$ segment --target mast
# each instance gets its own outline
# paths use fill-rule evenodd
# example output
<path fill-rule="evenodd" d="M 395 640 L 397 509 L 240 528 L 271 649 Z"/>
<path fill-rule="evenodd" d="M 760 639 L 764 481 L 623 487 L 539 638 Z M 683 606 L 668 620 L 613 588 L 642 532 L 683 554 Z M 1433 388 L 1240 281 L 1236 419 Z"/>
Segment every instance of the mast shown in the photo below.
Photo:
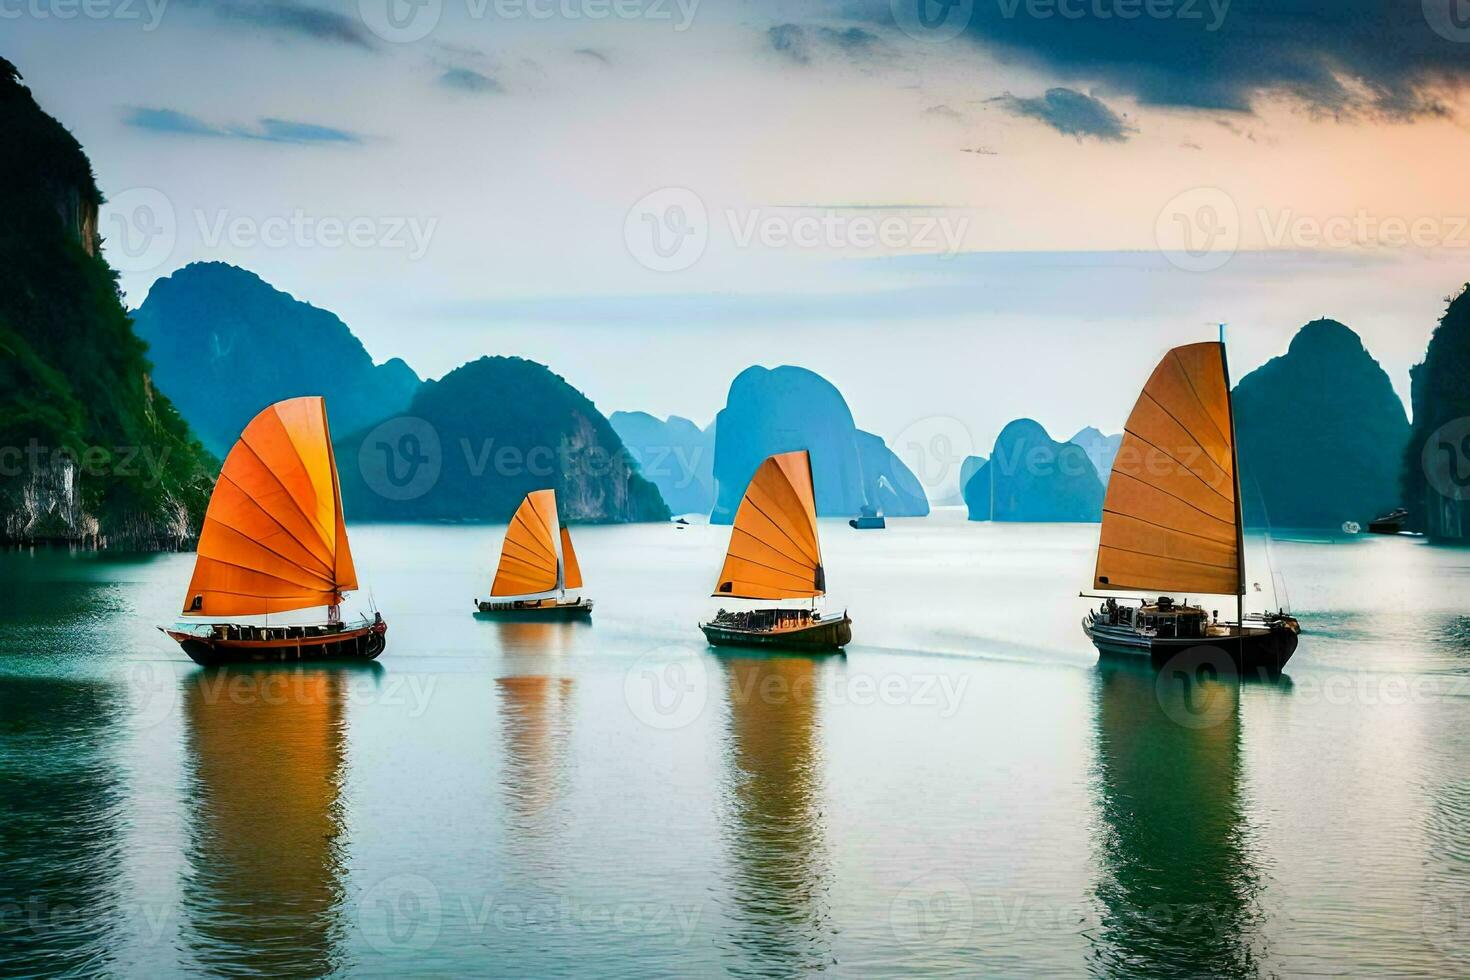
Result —
<path fill-rule="evenodd" d="M 1237 437 L 1228 363 L 1228 355 L 1225 344 L 1225 325 L 1222 321 L 1219 326 L 1222 366 L 1225 380 L 1226 402 L 1228 408 L 1231 432 L 1232 473 L 1235 485 L 1236 552 L 1239 584 L 1237 591 L 1237 621 L 1243 644 L 1244 630 L 1244 619 L 1243 602 L 1246 589 L 1242 493 L 1242 486 Z"/>

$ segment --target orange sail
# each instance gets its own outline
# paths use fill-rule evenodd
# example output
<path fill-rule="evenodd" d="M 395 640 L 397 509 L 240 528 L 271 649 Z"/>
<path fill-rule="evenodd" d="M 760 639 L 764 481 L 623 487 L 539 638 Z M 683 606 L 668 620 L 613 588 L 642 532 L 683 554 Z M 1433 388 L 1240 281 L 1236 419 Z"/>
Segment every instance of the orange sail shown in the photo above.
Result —
<path fill-rule="evenodd" d="M 819 546 L 809 452 L 797 451 L 771 456 L 762 463 L 752 478 L 736 514 L 730 544 L 714 595 L 756 599 L 811 598 L 825 594 L 825 581 Z"/>
<path fill-rule="evenodd" d="M 559 588 L 558 521 L 554 489 L 545 489 L 529 493 L 512 518 L 505 536 L 499 565 L 491 589 L 492 596 L 525 596 L 553 591 Z"/>
<path fill-rule="evenodd" d="M 311 396 L 280 401 L 266 408 L 248 424 L 226 458 L 205 515 L 194 572 L 184 604 L 185 615 L 213 617 L 252 616 L 341 603 L 342 594 L 358 587 L 343 518 L 340 489 L 323 398 Z"/>
<path fill-rule="evenodd" d="M 1243 555 L 1235 445 L 1228 377 L 1223 344 L 1211 342 L 1180 347 L 1169 352 L 1153 372 L 1128 420 L 1106 493 L 1095 579 L 1095 588 L 1156 593 L 1244 594 Z"/>
<path fill-rule="evenodd" d="M 568 529 L 562 525 L 560 532 L 564 579 L 563 585 L 567 589 L 577 589 L 582 587 L 583 582 L 580 567 L 572 543 Z"/>

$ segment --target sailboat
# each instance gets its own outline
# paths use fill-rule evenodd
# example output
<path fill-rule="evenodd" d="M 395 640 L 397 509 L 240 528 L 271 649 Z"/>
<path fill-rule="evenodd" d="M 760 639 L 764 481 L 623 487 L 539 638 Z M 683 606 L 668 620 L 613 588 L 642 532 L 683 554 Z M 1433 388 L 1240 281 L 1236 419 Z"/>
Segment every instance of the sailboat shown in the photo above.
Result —
<path fill-rule="evenodd" d="M 699 625 L 712 645 L 770 646 L 817 650 L 838 650 L 851 641 L 851 621 L 846 614 L 826 616 L 816 609 L 816 599 L 826 594 L 826 587 L 817 530 L 814 490 L 809 453 L 803 450 L 770 456 L 757 469 L 736 512 L 727 554 L 713 596 L 757 600 L 811 600 L 810 608 L 763 608 L 734 613 L 721 608 L 713 620 Z"/>
<path fill-rule="evenodd" d="M 161 629 L 199 664 L 376 658 L 385 648 L 387 626 L 380 614 L 349 624 L 342 622 L 339 611 L 345 594 L 359 587 L 343 516 L 340 487 L 323 398 L 311 395 L 277 402 L 263 410 L 246 426 L 226 458 L 207 508 L 180 622 Z M 313 622 L 297 615 L 287 624 L 270 624 L 271 615 L 325 607 L 324 621 Z"/>
<path fill-rule="evenodd" d="M 1280 671 L 1297 647 L 1299 623 L 1283 612 L 1247 617 L 1243 611 L 1246 588 L 1239 466 L 1224 342 L 1206 342 L 1172 349 L 1153 371 L 1129 418 L 1107 487 L 1094 580 L 1094 589 L 1145 594 L 1138 607 L 1124 606 L 1112 596 L 1083 620 L 1083 629 L 1101 653 L 1141 655 L 1163 660 L 1176 652 L 1203 647 L 1218 649 L 1231 657 L 1238 669 Z M 1170 594 L 1235 595 L 1237 620 L 1229 622 L 1197 605 L 1177 601 Z"/>
<path fill-rule="evenodd" d="M 515 512 L 507 529 L 489 600 L 476 600 L 476 607 L 481 614 L 542 619 L 590 619 L 593 601 L 579 595 L 568 598 L 568 592 L 583 587 L 582 575 L 568 529 L 559 522 L 554 489 L 542 489 L 528 494 Z"/>

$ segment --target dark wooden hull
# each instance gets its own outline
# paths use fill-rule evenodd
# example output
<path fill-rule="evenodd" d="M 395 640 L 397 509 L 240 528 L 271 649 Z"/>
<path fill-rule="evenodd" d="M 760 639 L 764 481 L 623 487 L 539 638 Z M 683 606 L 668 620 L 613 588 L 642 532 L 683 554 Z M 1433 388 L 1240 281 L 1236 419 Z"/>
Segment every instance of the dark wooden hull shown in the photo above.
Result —
<path fill-rule="evenodd" d="M 1242 674 L 1278 673 L 1294 654 L 1298 643 L 1298 630 L 1284 624 L 1256 627 L 1231 627 L 1228 633 L 1190 638 L 1154 637 L 1125 625 L 1100 624 L 1089 616 L 1082 623 L 1083 629 L 1101 655 L 1149 659 L 1160 666 L 1185 651 L 1204 651 L 1221 654 Z"/>
<path fill-rule="evenodd" d="M 852 641 L 851 620 L 845 615 L 840 619 L 828 620 L 798 629 L 772 630 L 743 629 L 712 623 L 699 624 L 710 644 L 716 646 L 739 646 L 811 651 L 838 651 Z"/>
<path fill-rule="evenodd" d="M 203 666 L 262 663 L 292 663 L 330 661 L 373 661 L 382 653 L 386 644 L 386 623 L 379 622 L 357 628 L 295 636 L 275 634 L 297 632 L 289 629 L 262 629 L 254 631 L 260 638 L 225 639 L 198 636 L 185 632 L 161 628 L 170 638 L 175 640 L 194 662 Z"/>
<path fill-rule="evenodd" d="M 572 603 L 561 603 L 539 606 L 518 606 L 510 604 L 476 601 L 475 618 L 517 622 L 536 622 L 590 620 L 594 602 L 590 600 L 580 600 Z"/>

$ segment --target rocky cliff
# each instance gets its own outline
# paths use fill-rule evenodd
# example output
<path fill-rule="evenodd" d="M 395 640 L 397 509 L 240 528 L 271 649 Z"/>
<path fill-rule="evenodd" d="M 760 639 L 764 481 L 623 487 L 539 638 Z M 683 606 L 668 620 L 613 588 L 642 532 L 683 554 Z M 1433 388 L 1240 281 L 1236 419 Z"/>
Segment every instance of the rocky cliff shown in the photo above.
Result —
<path fill-rule="evenodd" d="M 578 522 L 666 521 L 671 516 L 656 486 L 643 477 L 612 427 L 587 398 L 541 364 L 514 357 L 483 357 L 420 387 L 405 412 L 338 441 L 337 454 L 347 515 L 354 520 L 508 520 L 527 492 L 548 487 L 556 490 L 563 520 Z"/>
<path fill-rule="evenodd" d="M 859 430 L 841 393 L 827 380 L 808 370 L 788 365 L 771 369 L 753 365 L 733 380 L 725 406 L 717 415 L 714 469 L 717 491 L 711 522 L 730 524 L 752 474 L 766 456 L 805 448 L 811 455 L 819 516 L 856 516 L 864 505 L 881 507 L 888 516 L 926 516 L 929 504 L 916 477 L 877 437 Z"/>
<path fill-rule="evenodd" d="M 971 521 L 1052 522 L 1095 522 L 1101 519 L 1104 488 L 1087 453 L 1076 444 L 1055 442 L 1041 425 L 1029 418 L 1010 422 L 997 437 L 990 459 L 979 464 L 964 487 L 965 500 Z"/>
<path fill-rule="evenodd" d="M 38 106 L 13 65 L 0 58 L 0 296 L 0 533 L 7 542 L 53 541 L 120 548 L 164 548 L 181 546 L 198 530 L 215 467 L 168 399 L 154 389 L 144 347 L 119 299 L 115 274 L 98 255 L 96 216 L 101 199 L 87 157 L 71 134 Z"/>
<path fill-rule="evenodd" d="M 702 430 L 693 422 L 679 416 L 670 416 L 665 422 L 647 413 L 618 411 L 609 416 L 609 422 L 637 463 L 639 472 L 657 486 L 673 514 L 696 514 L 708 516 L 714 504 L 714 475 L 715 427 L 713 423 Z"/>
<path fill-rule="evenodd" d="M 378 419 L 404 410 L 421 382 L 407 364 L 397 358 L 376 366 L 360 341 L 338 317 L 270 286 L 253 273 L 222 262 L 194 263 L 154 283 L 134 317 L 139 334 L 150 346 L 156 384 L 173 400 L 208 449 L 222 457 L 246 424 L 266 405 L 285 398 L 316 394 L 325 396 L 334 435 L 347 435 Z"/>
<path fill-rule="evenodd" d="M 1401 458 L 1399 485 L 1402 505 L 1410 510 L 1410 526 L 1442 541 L 1470 540 L 1470 285 L 1449 301 L 1448 306 L 1432 336 L 1423 362 L 1411 369 L 1413 426 Z"/>
<path fill-rule="evenodd" d="M 1245 520 L 1249 526 L 1335 528 L 1350 520 L 1363 524 L 1398 504 L 1398 475 L 1409 428 L 1404 408 L 1385 371 L 1364 347 L 1358 335 L 1338 321 L 1323 319 L 1306 324 L 1294 337 L 1287 351 L 1241 379 L 1233 394 Z"/>

